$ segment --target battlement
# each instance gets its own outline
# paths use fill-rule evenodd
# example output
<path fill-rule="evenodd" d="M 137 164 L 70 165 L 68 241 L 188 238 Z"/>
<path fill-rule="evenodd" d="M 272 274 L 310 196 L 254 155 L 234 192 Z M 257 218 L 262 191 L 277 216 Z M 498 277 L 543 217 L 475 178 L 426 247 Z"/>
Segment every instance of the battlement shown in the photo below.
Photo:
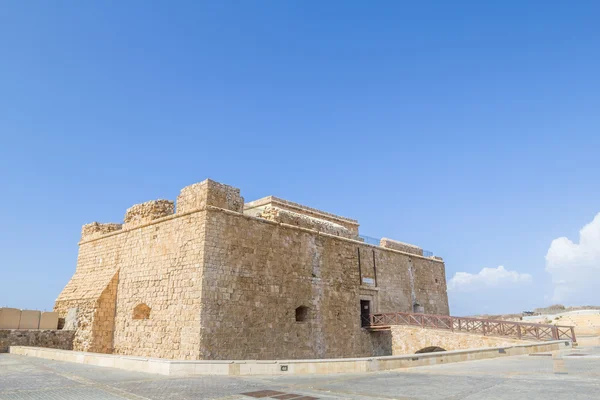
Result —
<path fill-rule="evenodd" d="M 122 224 L 114 223 L 103 223 L 93 222 L 82 226 L 81 238 L 82 240 L 86 239 L 90 239 L 96 237 L 122 229 Z"/>
<path fill-rule="evenodd" d="M 164 200 L 155 200 L 135 205 L 127 209 L 124 219 L 124 228 L 132 228 L 149 222 L 156 219 L 171 215 L 174 213 L 174 202 L 169 200 Z"/>
<path fill-rule="evenodd" d="M 203 209 L 208 205 L 242 213 L 244 200 L 240 195 L 240 189 L 207 179 L 206 180 L 183 188 L 177 198 L 177 215 Z M 93 222 L 82 227 L 82 240 L 88 240 L 117 231 L 135 228 L 161 218 L 175 214 L 175 203 L 170 200 L 158 199 L 134 205 L 126 211 L 123 224 Z"/>
<path fill-rule="evenodd" d="M 341 237 L 361 241 L 365 241 L 364 237 L 359 237 L 359 224 L 357 220 L 337 215 L 273 196 L 269 196 L 244 204 L 244 199 L 240 194 L 240 189 L 208 179 L 201 182 L 184 187 L 177 198 L 175 212 L 175 203 L 170 200 L 154 200 L 132 206 L 126 212 L 123 224 L 110 223 L 104 224 L 96 222 L 82 226 L 82 240 L 91 239 L 117 231 L 132 229 L 170 215 L 175 216 L 205 209 L 207 205 L 243 214 L 249 216 L 325 233 Z M 385 248 L 423 256 L 424 252 L 422 248 L 414 245 L 386 238 L 382 238 L 379 242 L 374 240 L 368 243 Z"/>
<path fill-rule="evenodd" d="M 227 185 L 219 183 L 209 179 L 203 181 L 183 188 L 177 198 L 177 213 L 185 213 L 205 208 L 208 205 L 241 213 L 243 212 L 244 200 L 240 193 L 240 189 Z"/>

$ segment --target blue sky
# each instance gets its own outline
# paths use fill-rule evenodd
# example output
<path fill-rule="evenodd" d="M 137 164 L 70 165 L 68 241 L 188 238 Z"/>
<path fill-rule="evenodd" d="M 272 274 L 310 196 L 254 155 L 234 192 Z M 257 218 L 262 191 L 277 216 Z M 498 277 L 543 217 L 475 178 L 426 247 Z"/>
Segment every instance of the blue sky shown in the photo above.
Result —
<path fill-rule="evenodd" d="M 0 306 L 48 309 L 75 269 L 81 225 L 92 221 L 119 222 L 130 205 L 157 198 L 174 199 L 182 187 L 208 177 L 240 188 L 247 201 L 271 194 L 360 220 L 362 234 L 414 243 L 445 257 L 452 314 L 516 312 L 557 301 L 567 304 L 599 303 L 589 284 L 600 280 L 600 194 L 598 151 L 600 147 L 600 31 L 598 2 L 403 2 L 314 1 L 176 2 L 6 2 L 0 6 L 0 288 Z"/>

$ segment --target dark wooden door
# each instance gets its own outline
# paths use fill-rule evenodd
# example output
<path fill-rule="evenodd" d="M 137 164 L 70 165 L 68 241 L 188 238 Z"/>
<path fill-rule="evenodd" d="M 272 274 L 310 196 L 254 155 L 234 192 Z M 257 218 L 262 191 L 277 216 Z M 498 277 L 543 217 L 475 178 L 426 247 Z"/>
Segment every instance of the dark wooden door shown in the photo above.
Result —
<path fill-rule="evenodd" d="M 360 300 L 361 314 L 360 312 L 361 318 L 361 327 L 365 327 L 370 325 L 370 316 L 371 312 L 370 301 L 368 300 Z"/>

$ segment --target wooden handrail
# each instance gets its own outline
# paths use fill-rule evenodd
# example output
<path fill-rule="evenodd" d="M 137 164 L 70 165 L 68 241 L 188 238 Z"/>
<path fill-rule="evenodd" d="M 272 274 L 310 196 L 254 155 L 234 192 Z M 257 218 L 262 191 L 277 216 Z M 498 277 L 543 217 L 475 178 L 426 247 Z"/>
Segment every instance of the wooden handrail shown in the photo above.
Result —
<path fill-rule="evenodd" d="M 487 336 L 502 336 L 515 337 L 519 339 L 532 338 L 546 340 L 557 340 L 566 339 L 576 342 L 574 327 L 570 326 L 543 324 L 468 317 L 455 317 L 445 315 L 395 312 L 391 313 L 371 314 L 369 320 L 372 327 L 395 325 L 404 325 L 434 328 L 462 332 L 480 333 Z"/>

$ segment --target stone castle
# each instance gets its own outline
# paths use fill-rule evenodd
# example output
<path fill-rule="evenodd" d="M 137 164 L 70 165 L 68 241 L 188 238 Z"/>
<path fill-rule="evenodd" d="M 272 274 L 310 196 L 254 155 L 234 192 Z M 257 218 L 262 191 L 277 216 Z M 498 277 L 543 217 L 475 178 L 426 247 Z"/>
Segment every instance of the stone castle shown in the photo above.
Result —
<path fill-rule="evenodd" d="M 425 256 L 419 247 L 383 238 L 378 245 L 368 244 L 358 235 L 359 222 L 274 197 L 244 203 L 239 189 L 209 180 L 183 188 L 176 202 L 160 200 L 135 205 L 127 210 L 123 224 L 93 223 L 83 226 L 76 271 L 56 301 L 55 309 L 65 321 L 65 329 L 75 329 L 73 350 L 176 359 L 290 359 L 370 356 L 377 353 L 377 333 L 363 328 L 369 313 L 418 312 L 449 315 L 444 263 L 440 257 Z"/>

